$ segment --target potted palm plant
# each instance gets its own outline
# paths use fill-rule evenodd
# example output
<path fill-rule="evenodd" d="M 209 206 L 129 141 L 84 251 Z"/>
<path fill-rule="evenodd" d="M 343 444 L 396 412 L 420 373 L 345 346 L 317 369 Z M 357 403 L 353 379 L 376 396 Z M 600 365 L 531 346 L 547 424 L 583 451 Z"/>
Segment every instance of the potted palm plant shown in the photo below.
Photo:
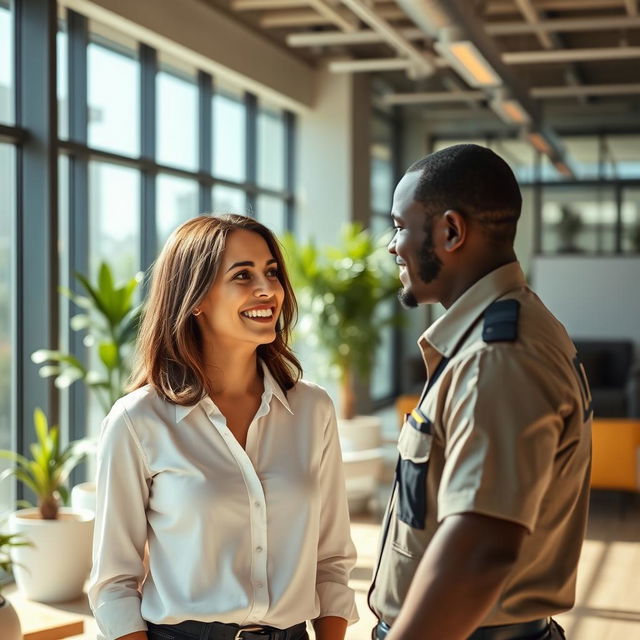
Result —
<path fill-rule="evenodd" d="M 375 493 L 378 477 L 382 470 L 381 427 L 379 419 L 373 416 L 357 415 L 356 378 L 367 388 L 374 365 L 376 352 L 381 342 L 383 328 L 399 321 L 396 309 L 384 315 L 382 303 L 394 299 L 398 291 L 397 274 L 386 250 L 386 241 L 378 241 L 358 224 L 350 224 L 342 230 L 340 245 L 319 250 L 313 242 L 299 243 L 290 233 L 283 238 L 289 272 L 298 297 L 301 317 L 297 334 L 320 360 L 325 369 L 338 381 L 340 398 L 338 404 L 339 428 L 342 445 L 348 496 L 352 510 L 361 509 Z"/>
<path fill-rule="evenodd" d="M 2 595 L 2 583 L 0 583 L 0 637 L 3 640 L 22 640 L 23 637 L 19 618 L 10 601 Z M 0 532 L 0 570 L 6 574 L 10 574 L 12 570 L 11 549 L 17 547 L 31 545 L 23 537 L 17 534 L 6 533 Z"/>
<path fill-rule="evenodd" d="M 346 420 L 353 419 L 356 414 L 355 374 L 367 384 L 374 366 L 376 351 L 381 342 L 383 327 L 398 321 L 398 314 L 394 311 L 384 316 L 380 314 L 381 303 L 395 298 L 399 289 L 397 274 L 385 249 L 386 241 L 376 241 L 370 232 L 354 222 L 343 229 L 340 245 L 319 250 L 313 242 L 300 243 L 289 233 L 283 240 L 288 259 L 287 263 L 295 290 L 298 295 L 301 315 L 300 332 L 313 346 L 317 346 L 331 374 L 340 382 L 339 416 Z"/>
<path fill-rule="evenodd" d="M 70 325 L 73 330 L 86 332 L 83 343 L 95 352 L 89 362 L 96 362 L 96 367 L 85 367 L 77 355 L 49 349 L 40 349 L 32 354 L 32 362 L 41 365 L 40 375 L 45 378 L 54 376 L 57 388 L 64 389 L 79 381 L 84 382 L 93 394 L 105 416 L 118 398 L 124 394 L 124 388 L 130 373 L 130 360 L 138 330 L 141 307 L 135 300 L 135 295 L 142 278 L 142 272 L 121 285 L 115 285 L 112 270 L 104 261 L 99 268 L 97 280 L 94 284 L 81 274 L 75 274 L 84 291 L 82 296 L 62 287 L 60 292 L 73 301 L 82 311 L 71 318 Z M 95 486 L 93 482 L 83 482 L 73 488 L 71 499 L 73 506 L 95 508 Z"/>
<path fill-rule="evenodd" d="M 10 515 L 9 524 L 11 531 L 29 541 L 29 545 L 13 545 L 11 549 L 15 580 L 18 587 L 27 598 L 47 602 L 64 601 L 74 599 L 80 595 L 90 567 L 90 554 L 93 520 L 93 512 L 86 510 L 74 510 L 59 506 L 68 499 L 67 479 L 74 467 L 84 458 L 90 446 L 87 441 L 77 441 L 61 447 L 58 427 L 49 425 L 46 417 L 40 409 L 35 409 L 34 416 L 36 442 L 31 445 L 31 459 L 9 450 L 0 450 L 0 456 L 13 462 L 14 466 L 4 471 L 0 476 L 0 480 L 13 476 L 36 495 L 38 506 L 21 509 Z"/>

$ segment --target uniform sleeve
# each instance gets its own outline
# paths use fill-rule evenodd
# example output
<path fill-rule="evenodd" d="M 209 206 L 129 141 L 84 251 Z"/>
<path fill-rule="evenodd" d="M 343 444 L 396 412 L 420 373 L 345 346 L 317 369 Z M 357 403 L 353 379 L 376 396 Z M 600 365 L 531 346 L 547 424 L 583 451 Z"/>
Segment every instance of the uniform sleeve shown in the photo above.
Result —
<path fill-rule="evenodd" d="M 463 512 L 473 512 L 521 523 L 530 533 L 534 530 L 541 502 L 549 484 L 563 422 L 558 412 L 557 394 L 553 385 L 553 373 L 534 357 L 512 345 L 494 345 L 474 355 L 454 369 L 442 417 L 446 432 L 445 459 L 438 495 L 438 520 Z"/>
<path fill-rule="evenodd" d="M 320 468 L 320 484 L 321 502 L 316 590 L 320 605 L 319 617 L 334 616 L 344 618 L 351 624 L 359 620 L 355 604 L 355 593 L 348 585 L 349 576 L 356 562 L 356 551 L 351 539 L 349 517 L 342 460 L 334 408 L 331 403 L 328 421 L 324 428 L 324 445 Z"/>
<path fill-rule="evenodd" d="M 140 611 L 140 587 L 145 574 L 143 562 L 147 528 L 146 511 L 149 495 L 150 475 L 141 447 L 125 409 L 116 404 L 103 423 L 98 446 L 97 465 L 96 514 L 93 545 L 93 563 L 89 588 L 89 600 L 103 638 L 109 640 L 147 628 Z"/>

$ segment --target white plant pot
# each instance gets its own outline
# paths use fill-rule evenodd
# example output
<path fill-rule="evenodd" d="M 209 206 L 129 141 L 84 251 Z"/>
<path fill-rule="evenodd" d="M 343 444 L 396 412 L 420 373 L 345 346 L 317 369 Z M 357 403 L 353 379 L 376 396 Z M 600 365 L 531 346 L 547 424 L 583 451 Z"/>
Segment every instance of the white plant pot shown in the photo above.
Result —
<path fill-rule="evenodd" d="M 22 640 L 23 638 L 20 622 L 16 612 L 8 599 L 0 597 L 0 638 L 3 640 Z"/>
<path fill-rule="evenodd" d="M 364 511 L 369 507 L 371 500 L 377 498 L 379 481 L 383 471 L 384 452 L 381 446 L 381 422 L 379 418 L 372 416 L 357 416 L 349 420 L 339 419 L 338 428 L 342 451 L 347 497 L 351 513 L 358 513 Z"/>
<path fill-rule="evenodd" d="M 21 534 L 34 546 L 15 547 L 11 549 L 11 555 L 15 580 L 20 591 L 27 599 L 45 602 L 61 602 L 77 599 L 81 594 L 91 566 L 91 553 L 94 513 L 88 510 L 75 510 L 61 507 L 58 520 L 42 520 L 37 508 L 20 510 L 11 514 L 9 521 L 12 532 Z"/>
<path fill-rule="evenodd" d="M 381 447 L 381 421 L 378 417 L 372 416 L 356 416 L 351 419 L 338 419 L 338 429 L 343 452 L 359 451 Z"/>
<path fill-rule="evenodd" d="M 71 491 L 71 508 L 75 511 L 85 509 L 92 510 L 95 514 L 96 506 L 96 487 L 95 482 L 83 482 L 74 486 Z"/>

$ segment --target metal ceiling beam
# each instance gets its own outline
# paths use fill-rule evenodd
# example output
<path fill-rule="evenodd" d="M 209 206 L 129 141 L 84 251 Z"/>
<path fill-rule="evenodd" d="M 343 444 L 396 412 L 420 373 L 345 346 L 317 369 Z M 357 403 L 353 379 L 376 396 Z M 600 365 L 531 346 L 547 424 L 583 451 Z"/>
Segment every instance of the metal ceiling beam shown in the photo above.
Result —
<path fill-rule="evenodd" d="M 313 10 L 302 9 L 298 10 L 281 11 L 266 13 L 260 18 L 260 27 L 267 28 L 297 27 L 306 26 L 318 26 L 331 24 L 330 20 Z M 384 5 L 376 5 L 375 12 L 380 19 L 389 20 L 397 20 L 406 19 L 404 12 L 396 6 L 386 4 Z M 341 15 L 347 19 L 351 16 L 350 12 L 337 10 Z"/>
<path fill-rule="evenodd" d="M 640 83 L 626 83 L 628 84 L 594 85 L 583 85 L 579 87 L 539 87 L 531 89 L 531 96 L 537 99 L 547 99 L 573 97 L 577 95 L 592 96 L 608 96 L 631 95 L 636 95 L 640 94 Z"/>
<path fill-rule="evenodd" d="M 419 50 L 404 37 L 399 30 L 388 23 L 380 14 L 378 8 L 374 8 L 360 0 L 341 0 L 343 4 L 372 29 L 381 34 L 389 44 L 400 54 L 405 56 L 410 61 L 412 66 L 409 70 L 414 77 L 426 77 L 432 75 L 435 70 L 435 65 L 431 62 L 432 55 Z"/>
<path fill-rule="evenodd" d="M 568 49 L 556 51 L 540 51 L 518 52 L 510 52 L 502 54 L 502 59 L 505 63 L 510 65 L 527 64 L 539 64 L 569 62 L 614 60 L 640 58 L 640 47 L 636 46 L 630 47 L 617 47 L 582 49 Z"/>
<path fill-rule="evenodd" d="M 640 17 L 619 16 L 619 17 L 558 19 L 540 20 L 535 26 L 521 21 L 486 23 L 485 30 L 489 35 L 494 36 L 528 34 L 539 30 L 551 32 L 568 32 L 613 30 L 617 29 L 640 28 Z M 371 30 L 362 30 L 351 34 L 347 34 L 337 31 L 309 32 L 291 34 L 287 35 L 287 44 L 291 47 L 332 46 L 351 46 L 383 43 L 384 39 L 381 35 Z M 413 27 L 400 30 L 401 34 L 408 40 L 413 41 L 429 38 L 421 29 Z M 239 0 L 253 2 L 263 0 Z M 270 2 L 278 0 L 266 0 Z"/>
<path fill-rule="evenodd" d="M 233 0 L 231 4 L 231 8 L 236 11 L 264 10 L 298 8 L 308 6 L 307 0 Z"/>
<path fill-rule="evenodd" d="M 579 11 L 591 9 L 592 10 L 604 10 L 612 8 L 619 8 L 624 6 L 625 0 L 538 0 L 535 5 L 539 10 L 546 11 Z M 493 15 L 516 14 L 519 12 L 511 0 L 490 2 L 485 9 L 485 15 Z"/>
<path fill-rule="evenodd" d="M 346 34 L 335 31 L 314 32 L 304 33 L 289 34 L 286 39 L 287 45 L 291 47 L 332 46 L 345 46 L 354 45 L 377 44 L 385 42 L 385 38 L 381 34 L 371 30 L 362 30 L 351 34 Z M 419 29 L 415 28 L 402 29 L 398 31 L 406 40 L 413 41 L 427 39 L 427 35 Z"/>
<path fill-rule="evenodd" d="M 331 4 L 325 0 L 308 0 L 310 6 L 318 12 L 318 14 L 326 18 L 344 32 L 347 33 L 352 33 L 358 30 L 358 23 L 353 16 L 346 17 L 341 13 Z"/>
<path fill-rule="evenodd" d="M 485 29 L 488 34 L 494 36 L 526 34 L 536 31 L 559 32 L 596 31 L 635 28 L 640 27 L 640 17 L 618 16 L 611 17 L 591 18 L 556 19 L 540 20 L 535 26 L 521 21 L 485 23 Z"/>
<path fill-rule="evenodd" d="M 538 99 L 555 99 L 572 98 L 578 95 L 587 96 L 605 96 L 640 95 L 640 82 L 631 84 L 590 85 L 583 85 L 579 87 L 537 87 L 530 90 L 531 97 Z M 433 104 L 467 101 L 475 101 L 480 102 L 488 99 L 484 91 L 461 91 L 459 92 L 432 92 L 388 94 L 382 98 L 384 103 L 390 105 Z"/>
<path fill-rule="evenodd" d="M 538 11 L 532 4 L 530 0 L 514 0 L 524 18 L 527 23 L 533 27 L 536 36 L 543 47 L 548 50 L 553 48 L 556 43 L 552 42 L 551 36 L 546 31 L 538 29 L 537 26 L 539 24 L 540 18 Z"/>
<path fill-rule="evenodd" d="M 363 59 L 357 60 L 331 61 L 328 66 L 330 71 L 336 73 L 359 73 L 398 70 L 408 70 L 413 66 L 410 60 L 396 57 L 396 58 Z"/>

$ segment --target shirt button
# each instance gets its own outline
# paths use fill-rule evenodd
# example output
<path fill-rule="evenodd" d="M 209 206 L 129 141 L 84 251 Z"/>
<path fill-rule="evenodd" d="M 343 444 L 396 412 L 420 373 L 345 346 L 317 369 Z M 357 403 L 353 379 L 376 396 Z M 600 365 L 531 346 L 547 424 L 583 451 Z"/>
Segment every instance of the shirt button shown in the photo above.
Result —
<path fill-rule="evenodd" d="M 255 501 L 254 504 L 254 505 L 256 508 L 260 508 L 261 504 L 259 501 Z"/>
<path fill-rule="evenodd" d="M 263 551 L 263 547 L 261 546 L 257 546 L 256 548 L 256 552 L 261 553 Z"/>
<path fill-rule="evenodd" d="M 256 586 L 258 589 L 262 589 L 264 585 L 263 584 L 262 582 L 258 582 L 256 585 Z"/>

